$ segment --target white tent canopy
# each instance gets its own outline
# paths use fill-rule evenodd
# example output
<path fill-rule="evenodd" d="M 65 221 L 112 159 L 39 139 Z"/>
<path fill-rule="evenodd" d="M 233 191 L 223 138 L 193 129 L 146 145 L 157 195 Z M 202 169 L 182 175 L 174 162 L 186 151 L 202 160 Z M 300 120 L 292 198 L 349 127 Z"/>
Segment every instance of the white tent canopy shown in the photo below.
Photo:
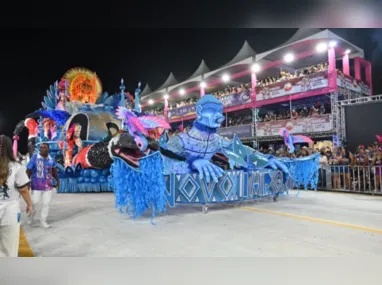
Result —
<path fill-rule="evenodd" d="M 242 61 L 252 57 L 254 58 L 256 55 L 256 53 L 252 48 L 246 40 L 243 45 L 239 51 L 233 59 L 225 65 L 224 64 L 223 68 L 228 67 Z"/>
<path fill-rule="evenodd" d="M 195 78 L 199 76 L 201 76 L 209 72 L 210 70 L 208 66 L 206 64 L 204 60 L 203 58 L 199 66 L 195 72 L 186 80 L 184 81 L 187 81 L 191 79 Z"/>
<path fill-rule="evenodd" d="M 149 94 L 153 92 L 152 91 L 149 85 L 150 84 L 146 84 L 146 85 L 142 91 L 140 95 L 140 96 L 144 96 Z"/>
<path fill-rule="evenodd" d="M 288 41 L 278 47 L 268 51 L 261 53 L 256 56 L 256 62 L 264 58 L 272 60 L 271 56 L 275 54 L 280 54 L 280 52 L 284 52 L 293 45 L 302 42 L 309 41 L 330 40 L 335 40 L 341 43 L 344 48 L 349 48 L 354 56 L 359 56 L 364 57 L 364 51 L 360 48 L 354 45 L 342 38 L 332 32 L 328 30 L 320 31 L 303 38 L 299 38 L 304 34 L 305 34 L 313 32 L 312 30 L 318 30 L 316 29 L 299 29 Z"/>
<path fill-rule="evenodd" d="M 153 92 L 161 91 L 159 90 L 165 89 L 178 83 L 178 82 L 172 72 L 171 71 L 168 77 L 164 83 L 155 91 Z"/>

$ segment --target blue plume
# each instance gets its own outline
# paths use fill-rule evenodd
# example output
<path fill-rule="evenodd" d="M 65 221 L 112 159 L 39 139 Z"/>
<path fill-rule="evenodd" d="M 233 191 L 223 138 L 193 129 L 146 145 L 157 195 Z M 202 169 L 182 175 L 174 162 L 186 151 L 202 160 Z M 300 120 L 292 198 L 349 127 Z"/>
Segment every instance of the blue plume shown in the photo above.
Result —
<path fill-rule="evenodd" d="M 49 89 L 46 91 L 47 95 L 45 96 L 44 97 L 44 102 L 42 102 L 42 106 L 47 110 L 53 110 L 56 108 L 57 104 L 57 90 L 58 82 L 56 81 L 54 85 L 50 85 Z"/>
<path fill-rule="evenodd" d="M 109 96 L 107 92 L 105 92 L 100 96 L 99 96 L 96 102 L 96 104 L 101 104 L 105 103 L 106 99 L 108 99 Z"/>
<path fill-rule="evenodd" d="M 37 117 L 49 118 L 55 121 L 60 126 L 64 125 L 71 115 L 68 112 L 59 110 L 45 110 L 41 109 L 39 110 L 27 115 L 26 118 L 39 118 Z"/>
<path fill-rule="evenodd" d="M 319 159 L 319 153 L 305 157 L 295 159 L 283 158 L 279 160 L 287 166 L 294 181 L 294 185 L 298 190 L 302 187 L 305 189 L 312 189 L 317 190 L 318 179 Z"/>
<path fill-rule="evenodd" d="M 163 172 L 164 169 L 161 154 L 158 151 L 139 160 L 140 169 L 138 170 L 132 168 L 120 158 L 114 157 L 114 162 L 111 169 L 112 174 L 110 182 L 115 194 L 116 200 L 116 206 L 121 212 L 125 211 L 134 218 L 142 216 L 145 212 L 151 208 L 152 212 L 152 219 L 156 212 L 157 213 L 164 212 L 166 207 L 165 200 L 165 195 L 166 187 Z"/>
<path fill-rule="evenodd" d="M 109 97 L 105 99 L 104 104 L 106 106 L 110 106 L 114 108 L 114 109 L 118 109 L 117 108 L 119 105 L 121 98 L 121 94 L 113 94 L 115 95 L 109 96 Z"/>

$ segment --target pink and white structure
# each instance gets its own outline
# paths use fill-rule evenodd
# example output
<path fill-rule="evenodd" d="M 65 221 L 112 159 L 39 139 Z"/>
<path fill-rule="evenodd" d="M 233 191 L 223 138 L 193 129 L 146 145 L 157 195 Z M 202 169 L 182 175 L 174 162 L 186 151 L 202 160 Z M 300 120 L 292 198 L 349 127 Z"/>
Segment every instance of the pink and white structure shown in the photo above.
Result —
<path fill-rule="evenodd" d="M 332 109 L 342 95 L 351 96 L 372 96 L 372 84 L 371 63 L 365 59 L 363 50 L 328 30 L 312 29 L 299 29 L 289 40 L 274 49 L 257 54 L 246 41 L 241 49 L 233 59 L 223 66 L 214 70 L 210 70 L 203 59 L 195 72 L 187 79 L 182 82 L 178 82 L 172 73 L 160 87 L 153 91 L 147 85 L 141 94 L 142 106 L 145 110 L 164 105 L 164 116 L 171 123 L 178 123 L 194 119 L 195 113 L 191 105 L 178 108 L 170 108 L 171 103 L 192 98 L 197 99 L 207 93 L 223 90 L 227 84 L 249 83 L 251 88 L 250 96 L 241 99 L 230 97 L 226 101 L 223 97 L 224 113 L 229 113 L 247 110 L 255 110 L 262 107 L 285 102 L 291 102 L 308 97 L 327 95 L 331 96 Z M 293 73 L 297 70 L 324 62 L 328 63 L 327 69 L 302 78 L 297 78 L 285 81 L 273 83 L 265 87 L 258 86 L 259 80 L 276 75 L 281 69 Z M 338 132 L 340 118 L 335 114 L 331 114 L 330 130 L 325 131 L 334 135 Z M 255 127 L 252 138 L 259 137 L 257 124 L 254 120 Z M 337 68 L 343 71 L 338 73 Z M 360 75 L 365 74 L 365 79 Z"/>

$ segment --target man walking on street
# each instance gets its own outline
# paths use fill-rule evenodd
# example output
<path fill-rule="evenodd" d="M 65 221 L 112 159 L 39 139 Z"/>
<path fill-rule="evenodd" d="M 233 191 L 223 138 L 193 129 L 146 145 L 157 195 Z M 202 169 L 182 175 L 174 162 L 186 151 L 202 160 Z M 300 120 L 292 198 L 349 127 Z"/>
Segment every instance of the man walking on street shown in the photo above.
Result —
<path fill-rule="evenodd" d="M 36 207 L 42 199 L 42 205 L 40 223 L 41 227 L 45 228 L 49 228 L 50 226 L 46 221 L 48 216 L 49 208 L 53 190 L 53 179 L 54 177 L 57 183 L 55 187 L 59 188 L 59 179 L 56 167 L 56 163 L 49 154 L 49 145 L 46 143 L 42 143 L 40 146 L 40 154 L 34 154 L 30 160 L 27 167 L 27 173 L 31 180 L 31 195 L 34 212 L 28 220 L 28 224 L 32 225 L 36 211 Z"/>

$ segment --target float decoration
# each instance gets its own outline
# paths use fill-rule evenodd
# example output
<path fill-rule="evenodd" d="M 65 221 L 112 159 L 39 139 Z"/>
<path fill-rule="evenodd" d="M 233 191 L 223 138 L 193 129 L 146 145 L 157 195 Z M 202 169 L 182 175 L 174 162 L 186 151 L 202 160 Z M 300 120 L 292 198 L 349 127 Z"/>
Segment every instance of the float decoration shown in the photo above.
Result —
<path fill-rule="evenodd" d="M 166 134 L 162 134 L 159 140 L 160 145 L 159 149 L 163 160 L 163 171 L 155 178 L 156 190 L 151 193 L 146 182 L 148 174 L 154 175 L 155 169 L 160 167 L 152 159 L 160 153 L 156 152 L 144 158 L 139 158 L 135 167 L 129 164 L 127 157 L 119 152 L 112 152 L 113 156 L 112 175 L 110 181 L 116 195 L 116 206 L 127 211 L 133 217 L 141 216 L 146 211 L 151 209 L 153 218 L 156 213 L 165 211 L 156 205 L 161 205 L 164 193 L 167 206 L 173 207 L 178 203 L 193 204 L 204 204 L 203 211 L 207 212 L 207 204 L 235 202 L 258 199 L 264 197 L 271 197 L 275 200 L 294 186 L 306 188 L 310 186 L 316 190 L 318 173 L 318 159 L 317 155 L 299 159 L 286 159 L 280 160 L 272 156 L 264 155 L 242 144 L 239 138 L 235 135 L 232 141 L 226 140 L 216 133 L 224 119 L 222 103 L 211 95 L 205 95 L 196 103 L 197 118 L 188 132 L 180 134 L 169 139 Z M 213 163 L 215 159 L 227 164 L 225 170 Z M 139 195 L 139 189 L 146 189 Z"/>
<path fill-rule="evenodd" d="M 295 150 L 294 145 L 296 143 L 308 143 L 310 144 L 314 142 L 309 137 L 301 135 L 291 135 L 289 131 L 285 128 L 282 128 L 279 133 L 283 137 L 284 143 L 288 148 L 290 154 L 293 154 Z"/>
<path fill-rule="evenodd" d="M 72 68 L 64 74 L 63 78 L 68 82 L 68 89 L 69 97 L 70 101 L 75 101 L 83 103 L 96 104 L 97 100 L 102 93 L 102 86 L 101 82 L 96 73 L 93 72 L 85 68 Z"/>

